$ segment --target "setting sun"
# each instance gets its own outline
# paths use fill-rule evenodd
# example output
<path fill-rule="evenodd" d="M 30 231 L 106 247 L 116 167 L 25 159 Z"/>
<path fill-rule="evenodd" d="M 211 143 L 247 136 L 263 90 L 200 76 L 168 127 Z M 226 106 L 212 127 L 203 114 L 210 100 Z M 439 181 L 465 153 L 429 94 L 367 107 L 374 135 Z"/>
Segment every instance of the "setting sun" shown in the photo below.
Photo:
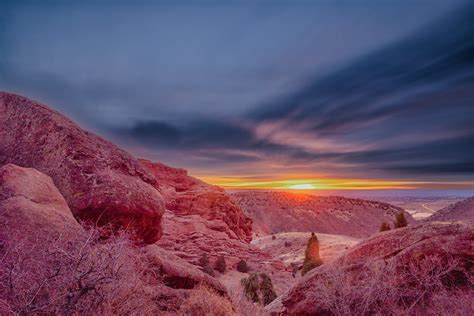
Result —
<path fill-rule="evenodd" d="M 293 185 L 289 186 L 289 189 L 302 190 L 309 190 L 316 189 L 316 187 L 314 185 L 310 184 L 295 184 L 297 185 Z"/>

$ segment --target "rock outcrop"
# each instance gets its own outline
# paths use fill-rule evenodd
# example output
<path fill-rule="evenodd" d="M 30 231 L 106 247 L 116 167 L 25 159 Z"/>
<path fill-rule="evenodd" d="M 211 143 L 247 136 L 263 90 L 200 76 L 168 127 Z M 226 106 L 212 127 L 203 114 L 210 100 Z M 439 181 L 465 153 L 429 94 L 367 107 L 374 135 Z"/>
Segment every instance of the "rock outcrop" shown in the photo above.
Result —
<path fill-rule="evenodd" d="M 133 298 L 139 302 L 150 304 L 143 310 L 153 310 L 153 314 L 160 313 L 177 314 L 182 305 L 194 291 L 200 291 L 202 286 L 210 288 L 226 299 L 227 292 L 221 283 L 170 252 L 155 245 L 148 245 L 142 247 L 129 243 L 124 239 L 102 241 L 94 227 L 84 228 L 76 221 L 64 199 L 50 177 L 34 169 L 8 164 L 0 168 L 0 255 L 2 262 L 0 269 L 0 314 L 12 314 L 20 309 L 27 314 L 43 312 L 49 315 L 56 308 L 67 308 L 66 304 L 55 305 L 54 299 L 70 303 L 66 296 L 93 302 L 98 301 L 76 293 L 94 290 L 101 295 L 126 294 L 127 287 L 131 287 L 128 294 L 123 297 L 127 300 L 138 291 L 147 297 Z M 27 298 L 35 303 L 24 303 Z M 94 288 L 98 284 L 104 284 L 99 288 Z M 13 277 L 8 277 L 9 273 L 14 273 Z M 88 306 L 81 306 L 85 311 Z"/>
<path fill-rule="evenodd" d="M 474 197 L 471 197 L 456 203 L 448 206 L 438 211 L 432 215 L 427 218 L 426 217 L 426 221 L 443 221 L 474 220 Z"/>
<path fill-rule="evenodd" d="M 65 200 L 58 190 L 55 186 L 51 178 L 34 169 L 20 167 L 12 164 L 8 164 L 0 168 L 0 243 L 8 239 L 14 239 L 19 236 L 28 238 L 31 240 L 41 240 L 42 235 L 54 233 L 58 236 L 62 236 L 66 238 L 70 235 L 74 235 L 82 231 L 82 227 L 77 222 L 74 218 Z"/>
<path fill-rule="evenodd" d="M 312 270 L 296 285 L 268 306 L 268 311 L 280 315 L 323 315 L 337 313 L 386 314 L 397 310 L 401 313 L 410 312 L 417 314 L 422 311 L 430 315 L 429 308 L 433 308 L 433 313 L 443 313 L 435 308 L 451 309 L 450 304 L 457 304 L 467 298 L 472 298 L 473 263 L 474 257 L 473 244 L 474 222 L 456 222 L 446 223 L 437 222 L 414 226 L 410 226 L 381 233 L 365 240 L 331 263 Z M 470 309 L 467 299 L 464 306 L 454 306 L 453 313 L 457 307 L 466 311 Z"/>
<path fill-rule="evenodd" d="M 76 124 L 59 113 L 41 104 L 20 96 L 0 91 L 0 166 L 10 162 L 23 167 L 32 167 L 50 176 L 59 190 L 66 200 L 73 214 L 77 218 L 94 222 L 98 224 L 112 224 L 118 227 L 125 227 L 133 229 L 137 237 L 148 243 L 152 243 L 159 239 L 162 231 L 161 218 L 164 208 L 161 196 L 155 188 L 157 186 L 156 179 L 133 157 L 113 144 L 92 133 L 83 130 Z"/>
<path fill-rule="evenodd" d="M 177 256 L 185 260 L 194 265 L 199 266 L 199 260 L 203 253 L 208 254 L 212 267 L 219 256 L 224 256 L 228 269 L 235 269 L 238 262 L 242 259 L 246 260 L 250 266 L 257 270 L 268 271 L 285 271 L 285 267 L 279 259 L 272 258 L 268 253 L 262 251 L 237 237 L 234 232 L 229 230 L 226 223 L 222 220 L 218 219 L 214 220 L 208 220 L 198 215 L 177 215 L 170 211 L 166 211 L 163 217 L 164 230 L 162 238 L 157 243 L 157 245 L 172 252 Z"/>
<path fill-rule="evenodd" d="M 239 239 L 250 242 L 252 233 L 252 222 L 234 202 L 224 190 L 217 186 L 210 185 L 202 181 L 188 175 L 186 170 L 170 167 L 158 162 L 154 163 L 146 160 L 140 160 L 140 163 L 148 169 L 154 176 L 157 180 L 155 187 L 161 192 L 165 200 L 166 209 L 167 209 L 178 215 L 198 215 L 203 218 L 212 221 L 216 220 L 221 221 L 227 225 L 230 231 L 229 235 L 234 235 Z M 220 229 L 225 229 L 224 226 Z"/>
<path fill-rule="evenodd" d="M 360 238 L 369 236 L 379 230 L 379 226 L 383 222 L 393 223 L 398 212 L 404 212 L 409 224 L 416 221 L 401 208 L 382 202 L 334 196 L 316 196 L 302 193 L 255 191 L 243 191 L 230 194 L 236 202 L 253 221 L 253 231 L 258 236 L 284 232 L 312 232 L 330 234 L 343 235 Z"/>

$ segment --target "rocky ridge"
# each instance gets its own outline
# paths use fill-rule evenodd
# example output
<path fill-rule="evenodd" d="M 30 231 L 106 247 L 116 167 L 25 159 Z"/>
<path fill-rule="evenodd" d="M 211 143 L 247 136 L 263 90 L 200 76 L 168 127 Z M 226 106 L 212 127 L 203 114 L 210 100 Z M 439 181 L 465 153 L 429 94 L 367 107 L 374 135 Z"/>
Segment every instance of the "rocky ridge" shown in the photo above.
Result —
<path fill-rule="evenodd" d="M 133 157 L 113 144 L 94 134 L 83 130 L 76 124 L 58 112 L 46 106 L 21 96 L 0 91 L 0 166 L 11 163 L 21 166 L 34 168 L 51 177 L 59 190 L 66 200 L 73 214 L 77 218 L 94 222 L 98 224 L 112 224 L 118 227 L 127 227 L 133 230 L 138 238 L 147 243 L 153 243 L 161 237 L 161 217 L 164 209 L 162 197 L 156 189 L 156 179 Z"/>
<path fill-rule="evenodd" d="M 283 232 L 311 232 L 349 236 L 358 238 L 367 237 L 378 231 L 380 224 L 385 221 L 392 224 L 395 219 L 395 215 L 403 211 L 410 224 L 416 222 L 411 216 L 401 208 L 382 202 L 333 196 L 316 196 L 311 194 L 274 191 L 244 191 L 231 193 L 232 197 L 235 201 L 253 221 L 253 230 L 259 236 Z"/>

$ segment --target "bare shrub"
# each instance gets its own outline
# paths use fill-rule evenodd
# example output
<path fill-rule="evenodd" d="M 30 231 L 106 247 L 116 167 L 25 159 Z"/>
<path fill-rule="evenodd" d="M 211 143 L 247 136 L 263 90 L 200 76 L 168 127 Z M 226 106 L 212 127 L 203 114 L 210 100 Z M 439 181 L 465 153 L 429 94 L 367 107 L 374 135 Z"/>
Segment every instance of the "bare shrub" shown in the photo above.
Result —
<path fill-rule="evenodd" d="M 231 302 L 226 298 L 218 294 L 213 290 L 205 286 L 200 285 L 196 290 L 192 292 L 190 296 L 186 301 L 180 308 L 179 314 L 183 315 L 196 316 L 223 316 L 236 315 Z"/>
<path fill-rule="evenodd" d="M 18 237 L 4 240 L 1 248 L 2 262 L 0 269 L 0 309 L 9 309 L 16 314 L 85 314 L 116 313 L 123 314 L 140 312 L 144 314 L 148 314 L 147 305 L 143 303 L 147 296 L 140 280 L 141 263 L 139 251 L 132 247 L 126 236 L 112 236 L 105 243 L 101 238 L 99 229 L 90 229 L 87 234 L 63 237 L 41 236 L 35 244 L 31 239 Z"/>
<path fill-rule="evenodd" d="M 250 301 L 245 294 L 241 285 L 235 285 L 229 289 L 229 292 L 234 306 L 238 315 L 246 316 L 250 315 L 255 316 L 263 316 L 267 314 L 261 305 Z"/>
<path fill-rule="evenodd" d="M 472 270 L 457 258 L 437 255 L 428 255 L 420 259 L 412 259 L 404 266 L 392 262 L 388 263 L 381 261 L 360 263 L 362 266 L 331 265 L 319 271 L 316 276 L 318 288 L 310 293 L 311 301 L 316 302 L 318 313 L 336 315 L 437 315 L 467 315 L 472 313 L 472 291 L 474 287 Z"/>

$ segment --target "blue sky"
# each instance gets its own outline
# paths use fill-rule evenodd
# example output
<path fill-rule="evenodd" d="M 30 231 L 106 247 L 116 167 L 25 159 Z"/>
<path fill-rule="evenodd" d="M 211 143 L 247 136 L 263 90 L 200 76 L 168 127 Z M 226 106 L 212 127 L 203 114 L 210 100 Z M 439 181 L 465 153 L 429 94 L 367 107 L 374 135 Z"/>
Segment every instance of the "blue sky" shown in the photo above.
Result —
<path fill-rule="evenodd" d="M 464 1 L 355 1 L 6 1 L 0 3 L 0 89 L 21 94 L 48 104 L 79 122 L 82 126 L 115 141 L 136 155 L 187 168 L 195 174 L 227 177 L 272 178 L 284 175 L 313 175 L 317 177 L 340 177 L 432 181 L 472 181 L 474 169 L 473 60 L 473 6 Z"/>

